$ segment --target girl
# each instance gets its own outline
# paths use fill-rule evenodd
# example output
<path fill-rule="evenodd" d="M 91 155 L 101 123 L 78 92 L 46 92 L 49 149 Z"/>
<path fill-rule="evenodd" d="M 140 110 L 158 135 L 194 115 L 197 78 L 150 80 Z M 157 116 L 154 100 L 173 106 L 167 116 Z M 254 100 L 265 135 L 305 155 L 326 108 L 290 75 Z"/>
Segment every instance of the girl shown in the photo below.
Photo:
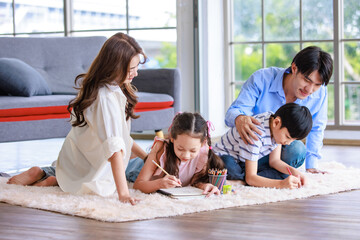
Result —
<path fill-rule="evenodd" d="M 79 92 L 76 98 L 69 102 L 68 109 L 71 113 L 72 128 L 65 140 L 56 163 L 56 179 L 53 167 L 41 169 L 36 166 L 19 175 L 12 177 L 8 183 L 27 185 L 50 186 L 59 185 L 63 191 L 73 193 L 94 193 L 104 196 L 112 194 L 117 190 L 119 200 L 123 202 L 129 202 L 134 205 L 138 200 L 130 196 L 125 176 L 125 171 L 131 152 L 143 159 L 147 155 L 133 140 L 130 136 L 130 119 L 139 117 L 134 115 L 133 109 L 137 101 L 135 89 L 131 83 L 133 78 L 137 76 L 138 65 L 145 62 L 146 57 L 142 49 L 132 37 L 122 33 L 117 33 L 106 41 L 87 72 L 76 77 L 75 83 L 79 83 Z M 140 54 L 144 59 L 140 62 Z"/>
<path fill-rule="evenodd" d="M 204 120 L 200 114 L 196 113 L 182 113 L 175 116 L 172 124 L 169 130 L 169 135 L 170 139 L 164 140 L 156 138 L 154 144 L 140 173 L 135 182 L 133 187 L 140 190 L 145 193 L 150 193 L 158 190 L 162 188 L 169 188 L 190 185 L 203 189 L 205 194 L 209 196 L 214 193 L 220 194 L 219 189 L 208 182 L 208 169 L 213 168 L 223 169 L 224 165 L 220 158 L 211 151 L 211 142 L 209 132 L 209 123 Z M 152 161 L 154 160 L 171 175 L 169 176 L 164 174 Z"/>

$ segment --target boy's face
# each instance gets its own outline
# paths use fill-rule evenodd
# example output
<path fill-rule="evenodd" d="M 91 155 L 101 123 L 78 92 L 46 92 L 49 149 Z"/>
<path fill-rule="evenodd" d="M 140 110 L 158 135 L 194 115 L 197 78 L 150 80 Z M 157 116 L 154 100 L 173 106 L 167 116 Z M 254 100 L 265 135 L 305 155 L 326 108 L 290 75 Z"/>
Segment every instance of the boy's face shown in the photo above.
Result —
<path fill-rule="evenodd" d="M 286 127 L 281 128 L 281 120 L 279 116 L 272 120 L 271 127 L 272 136 L 277 144 L 285 145 L 289 145 L 296 139 L 291 137 Z"/>

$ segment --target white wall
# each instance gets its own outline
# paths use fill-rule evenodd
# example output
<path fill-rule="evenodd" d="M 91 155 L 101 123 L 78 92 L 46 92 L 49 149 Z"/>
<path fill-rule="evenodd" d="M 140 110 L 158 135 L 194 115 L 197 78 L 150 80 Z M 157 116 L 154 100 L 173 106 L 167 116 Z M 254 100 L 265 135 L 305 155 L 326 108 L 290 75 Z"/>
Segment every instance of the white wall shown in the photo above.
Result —
<path fill-rule="evenodd" d="M 193 28 L 193 1 L 185 0 L 177 0 L 177 45 L 178 67 L 181 73 L 182 86 L 181 105 L 181 111 L 186 111 L 193 112 L 195 108 L 194 105 L 194 59 Z"/>

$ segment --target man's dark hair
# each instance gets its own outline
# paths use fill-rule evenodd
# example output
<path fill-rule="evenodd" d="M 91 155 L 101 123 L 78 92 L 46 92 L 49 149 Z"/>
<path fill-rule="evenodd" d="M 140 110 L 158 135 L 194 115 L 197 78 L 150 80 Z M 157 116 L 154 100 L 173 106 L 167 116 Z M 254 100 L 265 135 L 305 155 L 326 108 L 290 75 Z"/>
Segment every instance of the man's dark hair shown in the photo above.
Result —
<path fill-rule="evenodd" d="M 309 110 L 306 106 L 301 106 L 295 103 L 287 103 L 279 108 L 273 116 L 275 118 L 279 116 L 282 123 L 281 128 L 286 127 L 291 137 L 299 140 L 305 138 L 309 133 L 312 127 L 312 116 Z"/>
<path fill-rule="evenodd" d="M 300 73 L 308 77 L 313 71 L 317 70 L 321 76 L 322 82 L 326 87 L 332 75 L 333 69 L 333 61 L 329 53 L 322 51 L 321 48 L 314 46 L 310 46 L 306 48 L 297 53 L 292 62 L 296 65 Z"/>

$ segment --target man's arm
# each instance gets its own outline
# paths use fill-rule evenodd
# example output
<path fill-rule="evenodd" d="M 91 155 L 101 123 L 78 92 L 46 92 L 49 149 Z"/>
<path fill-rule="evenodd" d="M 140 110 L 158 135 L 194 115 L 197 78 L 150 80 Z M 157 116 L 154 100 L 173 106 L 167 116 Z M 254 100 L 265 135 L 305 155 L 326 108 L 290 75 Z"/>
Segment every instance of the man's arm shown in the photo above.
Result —
<path fill-rule="evenodd" d="M 250 143 L 253 144 L 252 139 L 258 140 L 254 132 L 254 131 L 261 135 L 261 133 L 256 126 L 260 123 L 254 118 L 250 116 L 254 116 L 253 108 L 255 107 L 260 91 L 255 81 L 257 75 L 253 74 L 245 83 L 242 88 L 236 100 L 232 104 L 229 108 L 226 114 L 225 118 L 225 122 L 227 126 L 231 127 L 235 127 L 246 144 Z"/>
<path fill-rule="evenodd" d="M 322 148 L 323 144 L 324 131 L 326 127 L 327 121 L 327 111 L 328 107 L 327 90 L 325 90 L 325 96 L 322 100 L 320 108 L 318 112 L 313 115 L 313 126 L 306 140 L 306 147 L 307 149 L 305 166 L 307 171 L 313 173 L 325 173 L 325 172 L 318 170 L 318 162 L 321 158 L 320 152 Z"/>

